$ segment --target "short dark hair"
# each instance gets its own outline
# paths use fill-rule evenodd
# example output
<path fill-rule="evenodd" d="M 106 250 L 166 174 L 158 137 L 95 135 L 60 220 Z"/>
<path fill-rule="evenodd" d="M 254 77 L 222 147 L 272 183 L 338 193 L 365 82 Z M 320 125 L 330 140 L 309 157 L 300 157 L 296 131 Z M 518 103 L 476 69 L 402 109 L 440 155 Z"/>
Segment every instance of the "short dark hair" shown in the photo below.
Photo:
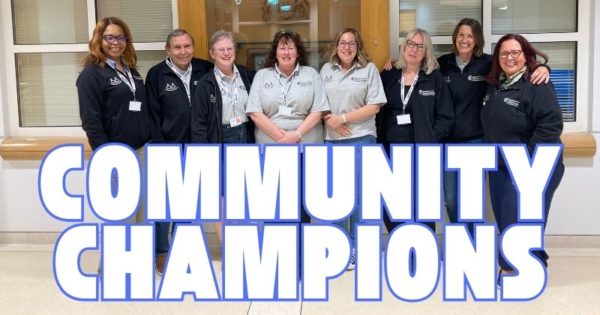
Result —
<path fill-rule="evenodd" d="M 493 85 L 497 85 L 502 70 L 500 66 L 499 59 L 500 49 L 503 43 L 508 40 L 516 40 L 520 45 L 525 58 L 525 65 L 526 69 L 524 75 L 525 78 L 529 78 L 529 75 L 542 64 L 546 64 L 548 60 L 548 56 L 544 53 L 532 46 L 528 40 L 521 35 L 512 33 L 513 34 L 507 34 L 500 38 L 494 49 L 492 57 L 492 63 L 490 71 L 486 78 L 488 82 Z M 537 55 L 544 59 L 543 63 L 537 60 Z"/>
<path fill-rule="evenodd" d="M 307 60 L 307 52 L 305 47 L 298 33 L 291 31 L 283 30 L 276 33 L 271 44 L 270 50 L 265 60 L 264 67 L 273 67 L 277 63 L 276 54 L 279 43 L 284 43 L 293 42 L 296 47 L 298 56 L 297 63 L 304 66 L 308 65 Z"/>

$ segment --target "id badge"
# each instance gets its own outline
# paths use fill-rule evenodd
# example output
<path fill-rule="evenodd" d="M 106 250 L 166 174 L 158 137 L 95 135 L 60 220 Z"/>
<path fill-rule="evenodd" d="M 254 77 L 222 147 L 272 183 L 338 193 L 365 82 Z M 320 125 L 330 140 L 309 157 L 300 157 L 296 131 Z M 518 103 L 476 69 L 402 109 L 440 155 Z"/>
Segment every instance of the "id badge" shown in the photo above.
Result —
<path fill-rule="evenodd" d="M 283 106 L 279 106 L 279 114 L 286 116 L 291 116 L 292 114 L 292 108 L 290 107 L 285 106 L 281 105 Z"/>
<path fill-rule="evenodd" d="M 235 118 L 230 119 L 230 127 L 236 127 L 242 124 L 242 120 L 240 116 L 233 117 Z"/>
<path fill-rule="evenodd" d="M 138 112 L 141 111 L 141 102 L 139 101 L 130 101 L 129 104 L 129 109 L 130 111 L 134 111 Z"/>
<path fill-rule="evenodd" d="M 409 114 L 401 114 L 403 115 L 398 115 L 396 116 L 397 120 L 397 125 L 404 125 L 409 124 L 411 123 L 411 119 Z"/>

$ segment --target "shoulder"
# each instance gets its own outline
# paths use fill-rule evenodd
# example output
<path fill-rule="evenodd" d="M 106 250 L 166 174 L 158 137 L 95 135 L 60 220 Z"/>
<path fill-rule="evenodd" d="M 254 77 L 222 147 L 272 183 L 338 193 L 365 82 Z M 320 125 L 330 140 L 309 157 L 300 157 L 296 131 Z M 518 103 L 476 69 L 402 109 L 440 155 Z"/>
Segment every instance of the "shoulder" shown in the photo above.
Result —
<path fill-rule="evenodd" d="M 326 63 L 321 67 L 320 72 L 321 73 L 328 71 L 332 68 L 332 63 L 328 62 Z"/>
<path fill-rule="evenodd" d="M 151 67 L 148 72 L 150 73 L 151 72 L 162 71 L 167 67 L 166 64 L 166 60 L 165 62 L 164 60 L 160 62 Z"/>
<path fill-rule="evenodd" d="M 371 72 L 376 72 L 378 73 L 379 71 L 377 67 L 373 62 L 369 62 L 364 68 L 368 71 Z"/>
<path fill-rule="evenodd" d="M 447 53 L 437 58 L 437 60 L 441 67 L 444 64 L 448 63 L 451 60 L 455 58 L 455 54 L 453 53 Z"/>
<path fill-rule="evenodd" d="M 400 70 L 399 70 L 394 67 L 395 68 L 393 68 L 389 70 L 384 70 L 380 73 L 382 81 L 387 82 L 394 79 L 394 78 L 399 77 L 400 73 Z"/>
<path fill-rule="evenodd" d="M 94 80 L 97 80 L 102 77 L 104 71 L 105 71 L 104 67 L 101 66 L 96 64 L 93 64 L 85 66 L 79 74 L 77 81 L 77 83 L 90 81 Z"/>
<path fill-rule="evenodd" d="M 192 61 L 192 65 L 193 67 L 197 67 L 202 69 L 209 70 L 214 67 L 213 63 L 210 62 L 206 60 L 198 58 L 193 58 Z"/>
<path fill-rule="evenodd" d="M 235 64 L 236 67 L 240 73 L 240 74 L 245 75 L 246 75 L 250 74 L 251 70 L 250 70 L 245 66 L 239 64 Z"/>
<path fill-rule="evenodd" d="M 271 73 L 272 71 L 273 73 L 273 68 L 271 67 L 267 68 L 263 68 L 257 71 L 255 77 L 256 78 L 262 78 Z"/>

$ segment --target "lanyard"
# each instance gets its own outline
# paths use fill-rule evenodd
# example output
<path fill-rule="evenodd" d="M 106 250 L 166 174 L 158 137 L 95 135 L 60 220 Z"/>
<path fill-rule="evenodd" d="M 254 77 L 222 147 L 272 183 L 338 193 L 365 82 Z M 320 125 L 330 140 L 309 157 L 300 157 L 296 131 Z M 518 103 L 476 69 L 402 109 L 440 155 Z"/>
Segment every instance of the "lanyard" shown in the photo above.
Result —
<path fill-rule="evenodd" d="M 215 66 L 214 71 L 215 77 L 219 79 L 221 89 L 221 93 L 225 96 L 231 101 L 234 115 L 236 117 L 235 110 L 238 103 L 239 95 L 239 91 L 236 84 L 238 76 L 238 72 L 235 72 L 234 78 L 231 83 L 226 83 L 223 79 L 219 70 Z M 232 91 L 233 88 L 233 93 Z"/>
<path fill-rule="evenodd" d="M 192 66 L 191 62 L 185 72 L 181 74 L 178 68 L 171 62 L 170 58 L 167 58 L 166 61 L 167 66 L 169 66 L 174 73 L 179 77 L 183 84 L 189 101 L 191 106 L 191 99 L 190 84 L 191 76 Z"/>
<path fill-rule="evenodd" d="M 414 78 L 410 88 L 407 95 L 405 96 L 404 74 L 404 70 L 402 73 L 400 85 L 401 85 L 400 91 L 400 95 L 403 106 L 403 114 L 404 114 L 406 106 L 407 106 L 409 100 L 415 86 L 418 78 L 418 74 L 416 74 Z"/>
<path fill-rule="evenodd" d="M 124 66 L 125 73 L 127 77 L 120 71 L 116 68 L 116 62 L 112 60 L 108 59 L 107 60 L 106 64 L 107 63 L 110 67 L 114 69 L 121 80 L 129 87 L 130 91 L 132 91 L 134 98 L 134 102 L 136 99 L 136 94 L 135 96 L 136 88 L 135 82 L 134 80 L 131 72 L 128 66 Z"/>
<path fill-rule="evenodd" d="M 291 90 L 293 80 L 297 73 L 293 72 L 290 78 L 286 79 L 285 84 L 287 87 L 287 91 L 284 86 L 284 85 L 281 80 L 282 79 L 280 74 L 276 70 L 274 74 L 278 77 L 278 81 L 280 86 L 283 98 L 283 105 L 287 107 L 287 98 L 289 94 L 290 88 Z"/>

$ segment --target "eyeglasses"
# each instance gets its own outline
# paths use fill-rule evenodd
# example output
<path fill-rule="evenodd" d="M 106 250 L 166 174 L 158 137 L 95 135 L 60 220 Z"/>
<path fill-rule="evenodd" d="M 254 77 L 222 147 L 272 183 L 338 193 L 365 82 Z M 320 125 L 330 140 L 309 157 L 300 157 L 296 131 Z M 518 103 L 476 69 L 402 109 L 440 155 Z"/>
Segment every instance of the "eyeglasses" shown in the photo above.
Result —
<path fill-rule="evenodd" d="M 422 44 L 418 44 L 410 40 L 408 40 L 406 46 L 411 49 L 417 49 L 417 51 L 423 51 L 425 50 L 425 46 Z"/>
<path fill-rule="evenodd" d="M 500 58 L 505 59 L 507 59 L 509 55 L 513 58 L 515 59 L 519 57 L 522 52 L 522 50 L 515 50 L 511 51 L 504 51 L 499 54 Z"/>
<path fill-rule="evenodd" d="M 212 49 L 214 53 L 215 52 L 219 54 L 219 55 L 223 55 L 227 53 L 228 54 L 232 53 L 236 50 L 234 48 L 230 47 L 226 48 Z"/>
<path fill-rule="evenodd" d="M 123 35 L 104 35 L 103 38 L 106 42 L 110 43 L 114 43 L 116 41 L 123 44 L 127 42 L 127 36 Z"/>
<path fill-rule="evenodd" d="M 339 47 L 343 47 L 356 48 L 357 46 L 357 41 L 347 41 L 349 42 L 343 41 L 339 41 L 338 44 Z"/>

